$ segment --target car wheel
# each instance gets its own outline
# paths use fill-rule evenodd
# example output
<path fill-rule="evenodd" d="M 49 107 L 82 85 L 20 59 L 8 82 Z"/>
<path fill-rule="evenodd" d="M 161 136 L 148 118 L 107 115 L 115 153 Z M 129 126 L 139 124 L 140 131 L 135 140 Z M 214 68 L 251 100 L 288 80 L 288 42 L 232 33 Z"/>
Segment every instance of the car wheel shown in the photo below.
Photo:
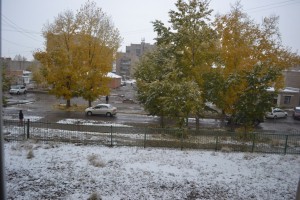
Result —
<path fill-rule="evenodd" d="M 108 112 L 107 114 L 106 112 L 106 116 L 111 117 L 112 117 L 112 114 Z"/>
<path fill-rule="evenodd" d="M 87 114 L 88 116 L 92 116 L 92 112 L 90 111 L 88 111 Z"/>

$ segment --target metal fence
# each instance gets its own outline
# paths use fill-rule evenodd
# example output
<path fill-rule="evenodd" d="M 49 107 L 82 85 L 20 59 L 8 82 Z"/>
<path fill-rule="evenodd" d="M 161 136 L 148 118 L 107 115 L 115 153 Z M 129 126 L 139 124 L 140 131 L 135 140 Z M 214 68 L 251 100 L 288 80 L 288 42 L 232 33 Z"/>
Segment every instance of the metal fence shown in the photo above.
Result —
<path fill-rule="evenodd" d="M 257 132 L 242 133 L 229 131 L 221 129 L 216 130 L 212 129 L 202 129 L 197 131 L 188 129 L 166 129 L 158 128 L 107 126 L 76 124 L 64 124 L 44 122 L 33 122 L 27 121 L 22 124 L 18 121 L 4 120 L 4 124 L 3 131 L 5 140 L 20 141 L 30 139 L 42 141 L 64 142 L 90 144 L 95 144 L 111 146 L 124 146 L 153 147 L 178 148 L 181 149 L 205 149 L 219 151 L 256 152 L 265 153 L 288 154 L 300 154 L 300 133 L 295 133 L 289 134 Z"/>

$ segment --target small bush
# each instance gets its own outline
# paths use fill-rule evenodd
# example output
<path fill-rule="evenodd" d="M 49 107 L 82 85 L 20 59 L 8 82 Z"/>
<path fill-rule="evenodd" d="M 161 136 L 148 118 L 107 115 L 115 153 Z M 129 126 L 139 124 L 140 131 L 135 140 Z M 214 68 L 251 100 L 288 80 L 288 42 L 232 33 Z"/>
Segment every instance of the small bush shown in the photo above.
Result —
<path fill-rule="evenodd" d="M 102 199 L 98 193 L 96 192 L 92 193 L 91 196 L 87 199 L 90 200 L 102 200 Z"/>
<path fill-rule="evenodd" d="M 221 152 L 227 153 L 232 152 L 232 148 L 231 148 L 227 146 L 223 146 L 221 149 Z"/>
<path fill-rule="evenodd" d="M 248 153 L 244 155 L 244 159 L 247 160 L 251 160 L 255 158 L 256 157 L 255 154 L 252 154 Z"/>
<path fill-rule="evenodd" d="M 97 156 L 98 155 L 93 154 L 88 156 L 88 160 L 92 166 L 93 165 L 95 167 L 105 167 L 105 165 L 104 161 L 100 160 L 102 159 Z"/>
<path fill-rule="evenodd" d="M 34 156 L 33 151 L 34 150 L 30 149 L 27 154 L 27 159 L 32 159 Z"/>

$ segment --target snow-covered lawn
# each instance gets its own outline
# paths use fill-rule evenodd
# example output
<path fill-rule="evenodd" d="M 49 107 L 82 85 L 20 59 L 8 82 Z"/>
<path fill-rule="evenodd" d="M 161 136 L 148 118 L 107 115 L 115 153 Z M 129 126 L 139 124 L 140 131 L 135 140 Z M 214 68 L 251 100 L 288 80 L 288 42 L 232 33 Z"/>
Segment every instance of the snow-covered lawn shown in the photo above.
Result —
<path fill-rule="evenodd" d="M 296 191 L 300 173 L 300 155 L 280 155 L 245 153 L 232 153 L 192 150 L 162 149 L 131 147 L 117 147 L 111 148 L 103 146 L 81 146 L 73 144 L 47 143 L 36 143 L 32 141 L 5 143 L 5 165 L 7 194 L 9 199 L 89 199 L 101 199 L 105 200 L 134 199 L 211 199 L 267 199 L 278 200 L 295 199 Z"/>

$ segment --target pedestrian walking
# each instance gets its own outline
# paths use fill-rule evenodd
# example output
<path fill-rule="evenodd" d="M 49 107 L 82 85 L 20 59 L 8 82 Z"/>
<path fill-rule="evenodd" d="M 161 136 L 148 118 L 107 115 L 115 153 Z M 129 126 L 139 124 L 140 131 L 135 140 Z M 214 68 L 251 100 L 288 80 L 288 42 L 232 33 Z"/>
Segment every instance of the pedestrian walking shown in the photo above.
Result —
<path fill-rule="evenodd" d="M 110 97 L 106 96 L 106 104 L 110 103 L 109 102 L 109 98 Z"/>
<path fill-rule="evenodd" d="M 23 123 L 24 115 L 21 109 L 19 112 L 19 116 L 20 126 L 23 126 Z"/>

